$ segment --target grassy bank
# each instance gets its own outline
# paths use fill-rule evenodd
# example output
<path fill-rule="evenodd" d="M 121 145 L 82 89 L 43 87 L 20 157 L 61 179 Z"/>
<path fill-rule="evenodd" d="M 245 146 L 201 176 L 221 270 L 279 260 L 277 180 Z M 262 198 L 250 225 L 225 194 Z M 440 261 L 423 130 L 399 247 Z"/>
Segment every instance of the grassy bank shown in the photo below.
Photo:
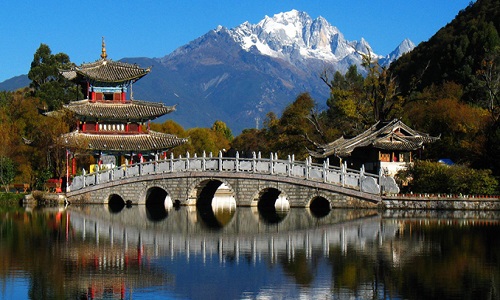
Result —
<path fill-rule="evenodd" d="M 12 193 L 6 193 L 2 192 L 1 194 L 0 192 L 0 207 L 15 206 L 19 206 L 20 201 L 24 196 L 25 194 L 18 193 L 20 194 Z"/>

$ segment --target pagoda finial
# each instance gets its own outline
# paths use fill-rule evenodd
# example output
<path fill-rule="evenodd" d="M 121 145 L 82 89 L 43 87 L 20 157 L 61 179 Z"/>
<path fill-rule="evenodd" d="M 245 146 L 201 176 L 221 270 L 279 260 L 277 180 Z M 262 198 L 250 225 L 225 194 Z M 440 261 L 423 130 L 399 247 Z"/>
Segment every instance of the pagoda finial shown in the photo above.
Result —
<path fill-rule="evenodd" d="M 107 58 L 106 47 L 104 39 L 104 37 L 102 37 L 102 50 L 101 57 L 102 59 L 106 59 Z"/>

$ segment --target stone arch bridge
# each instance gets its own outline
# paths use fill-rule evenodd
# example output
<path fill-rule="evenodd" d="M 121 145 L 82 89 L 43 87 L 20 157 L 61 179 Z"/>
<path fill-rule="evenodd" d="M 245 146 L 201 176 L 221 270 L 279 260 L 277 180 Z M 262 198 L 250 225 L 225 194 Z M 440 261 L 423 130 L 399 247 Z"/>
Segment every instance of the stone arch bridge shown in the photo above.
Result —
<path fill-rule="evenodd" d="M 218 157 L 208 156 L 190 157 L 189 153 L 184 157 L 157 160 L 124 166 L 75 177 L 70 185 L 66 194 L 69 201 L 75 203 L 109 203 L 146 204 L 150 201 L 159 201 L 167 207 L 175 204 L 188 206 L 210 204 L 218 194 L 222 198 L 230 198 L 233 206 L 257 206 L 310 207 L 313 202 L 331 207 L 355 207 L 376 206 L 381 200 L 381 194 L 391 189 L 397 188 L 392 178 L 381 175 L 367 174 L 362 170 L 350 170 L 344 165 L 340 167 L 329 166 L 328 161 L 321 165 L 312 163 L 310 157 L 304 162 L 294 160 L 293 156 L 285 160 L 278 159 L 277 155 L 271 154 L 270 158 L 263 158 L 254 154 L 252 158 L 224 157 L 220 152 Z"/>

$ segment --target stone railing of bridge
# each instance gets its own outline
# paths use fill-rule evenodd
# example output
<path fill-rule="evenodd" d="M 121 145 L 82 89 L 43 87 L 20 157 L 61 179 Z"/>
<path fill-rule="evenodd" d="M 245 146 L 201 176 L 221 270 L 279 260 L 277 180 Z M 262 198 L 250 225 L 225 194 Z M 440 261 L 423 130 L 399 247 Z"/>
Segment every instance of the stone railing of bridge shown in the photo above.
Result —
<path fill-rule="evenodd" d="M 211 154 L 207 156 L 204 151 L 203 156 L 199 157 L 195 154 L 192 158 L 188 152 L 185 157 L 174 158 L 173 153 L 168 159 L 154 160 L 130 165 L 120 166 L 74 177 L 68 191 L 74 192 L 88 187 L 110 182 L 114 182 L 134 177 L 166 173 L 198 171 L 219 172 L 224 175 L 237 174 L 246 174 L 250 178 L 256 174 L 274 175 L 278 177 L 289 177 L 330 184 L 370 194 L 398 193 L 399 189 L 392 178 L 379 174 L 369 174 L 365 172 L 363 167 L 359 170 L 348 169 L 346 163 L 339 167 L 329 165 L 329 159 L 325 160 L 323 164 L 314 164 L 310 156 L 304 161 L 296 161 L 293 155 L 284 160 L 278 158 L 277 154 L 271 154 L 269 158 L 262 158 L 260 153 L 253 153 L 251 158 L 242 158 L 237 151 L 235 157 L 224 157 L 220 151 L 218 157 Z"/>

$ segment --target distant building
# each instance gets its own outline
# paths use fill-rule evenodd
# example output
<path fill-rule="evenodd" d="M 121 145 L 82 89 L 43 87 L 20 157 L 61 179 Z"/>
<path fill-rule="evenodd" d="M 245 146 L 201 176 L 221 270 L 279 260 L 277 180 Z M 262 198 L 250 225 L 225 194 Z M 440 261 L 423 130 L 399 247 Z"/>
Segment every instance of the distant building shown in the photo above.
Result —
<path fill-rule="evenodd" d="M 347 139 L 342 137 L 330 143 L 318 146 L 316 150 L 310 152 L 311 156 L 321 159 L 329 158 L 331 162 L 340 164 L 346 162 L 348 168 L 360 169 L 363 164 L 366 172 L 377 174 L 382 171 L 386 174 L 393 176 L 398 171 L 405 168 L 407 164 L 413 161 L 417 152 L 422 150 L 425 144 L 434 142 L 440 137 L 433 137 L 421 132 L 415 130 L 409 127 L 397 118 L 389 122 L 378 122 L 362 133 L 352 138 Z"/>
<path fill-rule="evenodd" d="M 90 153 L 94 158 L 96 163 L 104 163 L 108 166 L 120 165 L 126 162 L 137 162 L 141 160 L 154 157 L 187 141 L 174 135 L 156 132 L 148 129 L 150 121 L 169 113 L 175 110 L 175 106 L 167 106 L 161 103 L 156 103 L 134 100 L 132 95 L 127 99 L 128 88 L 132 94 L 132 84 L 150 72 L 150 68 L 142 68 L 134 64 L 116 62 L 107 58 L 105 44 L 103 39 L 101 58 L 93 63 L 85 63 L 68 70 L 61 70 L 62 75 L 80 86 L 86 99 L 72 102 L 64 106 L 64 109 L 72 113 L 76 119 L 75 130 L 60 137 L 60 144 L 66 148 L 77 154 Z M 73 175 L 76 171 L 76 164 L 73 156 Z"/>

